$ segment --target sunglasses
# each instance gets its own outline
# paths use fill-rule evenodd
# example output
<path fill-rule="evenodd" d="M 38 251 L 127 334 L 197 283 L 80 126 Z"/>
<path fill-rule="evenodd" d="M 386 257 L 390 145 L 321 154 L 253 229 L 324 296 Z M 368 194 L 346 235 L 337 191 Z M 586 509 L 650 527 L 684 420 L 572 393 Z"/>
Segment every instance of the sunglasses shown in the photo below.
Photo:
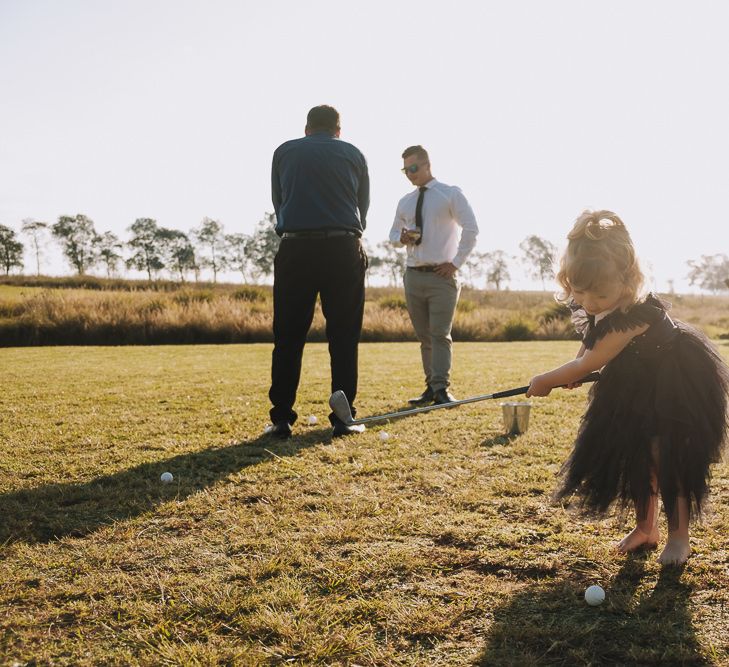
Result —
<path fill-rule="evenodd" d="M 407 167 L 402 168 L 401 171 L 404 174 L 414 174 L 418 172 L 420 167 L 421 166 L 416 163 L 411 165 Z"/>

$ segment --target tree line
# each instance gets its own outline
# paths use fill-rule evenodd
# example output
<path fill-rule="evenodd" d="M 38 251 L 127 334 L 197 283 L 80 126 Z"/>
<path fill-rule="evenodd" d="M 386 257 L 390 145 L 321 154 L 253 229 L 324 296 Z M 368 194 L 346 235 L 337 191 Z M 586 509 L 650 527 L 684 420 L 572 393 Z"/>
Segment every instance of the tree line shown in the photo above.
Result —
<path fill-rule="evenodd" d="M 50 238 L 56 241 L 69 265 L 80 276 L 100 267 L 110 277 L 117 275 L 121 266 L 145 273 L 150 281 L 158 279 L 163 273 L 184 283 L 192 275 L 197 282 L 203 269 L 211 269 L 215 283 L 220 272 L 226 270 L 239 272 L 244 282 L 256 283 L 273 273 L 273 260 L 280 241 L 274 230 L 275 215 L 266 213 L 252 234 L 233 233 L 227 234 L 219 221 L 206 217 L 188 233 L 159 225 L 154 218 L 139 218 L 128 228 L 129 238 L 125 243 L 112 232 L 97 233 L 93 220 L 86 215 L 60 216 L 55 224 L 28 219 L 23 220 L 20 233 L 26 237 L 35 260 L 36 274 L 41 275 L 41 260 Z M 24 269 L 24 246 L 13 229 L 0 224 L 0 263 L 7 275 L 14 269 Z"/>
<path fill-rule="evenodd" d="M 244 283 L 260 283 L 272 275 L 274 259 L 280 240 L 275 231 L 275 214 L 266 212 L 251 234 L 227 233 L 219 221 L 206 217 L 188 233 L 161 226 L 152 218 L 138 218 L 128 229 L 130 239 L 123 243 L 113 232 L 97 233 L 93 220 L 83 214 L 60 216 L 55 224 L 29 219 L 22 220 L 20 234 L 25 237 L 34 260 L 37 275 L 41 275 L 41 260 L 50 238 L 56 241 L 72 269 L 82 276 L 100 267 L 109 278 L 118 274 L 120 266 L 146 273 L 150 283 L 164 275 L 184 283 L 192 276 L 198 282 L 202 270 L 210 269 L 215 283 L 221 271 L 239 272 Z M 501 250 L 471 253 L 461 270 L 464 281 L 473 287 L 482 279 L 489 288 L 500 290 L 507 286 L 512 277 L 511 271 L 516 261 L 529 277 L 542 283 L 543 290 L 552 277 L 558 249 L 549 240 L 530 234 L 520 244 L 521 256 L 509 255 Z M 712 292 L 729 289 L 729 257 L 723 253 L 688 261 L 690 284 Z M 368 276 L 382 276 L 393 286 L 399 285 L 405 268 L 406 254 L 386 240 L 373 247 L 365 240 L 365 248 L 369 258 Z M 8 276 L 15 269 L 24 270 L 25 245 L 11 227 L 0 224 L 0 265 Z"/>

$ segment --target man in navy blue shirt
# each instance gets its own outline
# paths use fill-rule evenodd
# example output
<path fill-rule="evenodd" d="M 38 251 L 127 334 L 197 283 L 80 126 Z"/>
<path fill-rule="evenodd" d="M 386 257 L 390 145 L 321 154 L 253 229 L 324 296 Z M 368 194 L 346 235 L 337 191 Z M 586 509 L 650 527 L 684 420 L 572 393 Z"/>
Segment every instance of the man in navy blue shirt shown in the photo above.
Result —
<path fill-rule="evenodd" d="M 367 260 L 360 239 L 366 225 L 366 216 L 369 205 L 369 177 L 365 157 L 355 146 L 340 140 L 340 121 L 338 111 L 329 105 L 313 107 L 308 114 L 304 137 L 286 142 L 274 151 L 272 167 L 272 198 L 277 220 L 276 231 L 282 240 L 274 262 L 274 348 L 272 358 L 272 382 L 269 395 L 272 405 L 270 412 L 274 435 L 284 439 L 291 436 L 291 428 L 298 415 L 293 408 L 300 379 L 303 350 L 319 294 L 325 319 L 331 366 L 331 389 L 344 391 L 355 415 L 354 402 L 357 390 L 358 348 L 364 308 L 364 282 Z M 329 416 L 335 437 L 361 432 L 364 428 L 344 424 L 333 413 Z"/>

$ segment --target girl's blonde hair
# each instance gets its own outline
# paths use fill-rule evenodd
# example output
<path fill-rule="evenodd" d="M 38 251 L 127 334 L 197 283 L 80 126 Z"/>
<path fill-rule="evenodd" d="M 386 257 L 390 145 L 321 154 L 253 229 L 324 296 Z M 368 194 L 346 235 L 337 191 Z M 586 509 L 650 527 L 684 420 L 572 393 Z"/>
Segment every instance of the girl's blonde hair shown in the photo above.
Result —
<path fill-rule="evenodd" d="M 568 236 L 568 246 L 561 259 L 557 280 L 564 291 L 556 297 L 561 301 L 568 301 L 574 289 L 587 291 L 600 289 L 617 281 L 623 285 L 623 296 L 618 307 L 626 309 L 638 301 L 644 280 L 631 238 L 623 222 L 615 213 L 605 210 L 595 211 L 585 210 L 578 218 Z"/>

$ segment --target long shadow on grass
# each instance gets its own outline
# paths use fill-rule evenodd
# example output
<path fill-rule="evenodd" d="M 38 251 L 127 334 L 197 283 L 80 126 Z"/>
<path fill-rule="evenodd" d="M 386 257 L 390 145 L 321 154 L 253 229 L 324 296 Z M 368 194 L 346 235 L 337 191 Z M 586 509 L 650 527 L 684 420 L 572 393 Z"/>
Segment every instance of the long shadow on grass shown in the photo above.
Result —
<path fill-rule="evenodd" d="M 331 430 L 323 428 L 309 431 L 288 441 L 281 441 L 266 435 L 232 445 L 195 452 L 144 464 L 83 483 L 65 482 L 0 494 L 0 545 L 13 542 L 42 543 L 66 536 L 84 536 L 109 523 L 137 516 L 172 498 L 184 498 L 214 484 L 229 475 L 271 459 L 290 457 L 307 448 L 329 441 Z M 166 486 L 160 482 L 160 474 L 166 471 L 172 472 L 175 480 Z"/>
<path fill-rule="evenodd" d="M 512 666 L 635 665 L 711 665 L 715 663 L 701 655 L 688 608 L 692 588 L 681 580 L 682 568 L 663 568 L 654 589 L 637 592 L 644 574 L 646 555 L 636 555 L 628 558 L 616 577 L 605 585 L 607 596 L 603 606 L 590 607 L 584 602 L 583 593 L 586 586 L 584 573 L 542 585 L 537 582 L 523 590 L 494 612 L 494 622 L 488 633 L 488 645 L 476 664 L 486 667 Z"/>

